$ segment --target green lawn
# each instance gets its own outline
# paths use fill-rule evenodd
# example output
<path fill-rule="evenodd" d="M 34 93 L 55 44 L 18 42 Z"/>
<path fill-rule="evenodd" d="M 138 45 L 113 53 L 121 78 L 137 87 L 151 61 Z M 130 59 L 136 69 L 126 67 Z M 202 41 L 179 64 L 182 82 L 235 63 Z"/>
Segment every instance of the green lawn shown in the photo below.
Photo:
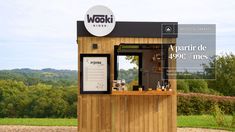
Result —
<path fill-rule="evenodd" d="M 77 126 L 77 119 L 73 119 L 59 118 L 0 118 L 0 125 L 21 125 L 38 126 Z"/>
<path fill-rule="evenodd" d="M 0 118 L 0 125 L 22 125 L 41 126 L 77 126 L 77 119 L 60 119 L 54 118 L 56 119 L 50 118 Z M 224 129 L 228 130 L 235 131 L 235 128 L 223 127 L 218 127 L 215 122 L 215 121 L 212 116 L 204 115 L 200 116 L 178 116 L 178 127 L 194 127 L 207 128 L 220 129 Z M 232 116 L 226 116 L 226 120 L 227 122 L 231 122 L 232 118 Z"/>
<path fill-rule="evenodd" d="M 226 130 L 235 131 L 235 128 L 231 128 L 227 127 L 230 126 L 230 125 L 232 121 L 232 116 L 226 116 L 225 121 L 225 122 L 227 125 L 228 126 L 222 127 L 217 126 L 217 125 L 214 118 L 213 117 L 213 116 L 206 115 L 202 115 L 200 116 L 178 116 L 177 118 L 178 124 L 177 122 L 179 128 L 180 127 L 194 127 L 205 128 L 222 129 Z"/>

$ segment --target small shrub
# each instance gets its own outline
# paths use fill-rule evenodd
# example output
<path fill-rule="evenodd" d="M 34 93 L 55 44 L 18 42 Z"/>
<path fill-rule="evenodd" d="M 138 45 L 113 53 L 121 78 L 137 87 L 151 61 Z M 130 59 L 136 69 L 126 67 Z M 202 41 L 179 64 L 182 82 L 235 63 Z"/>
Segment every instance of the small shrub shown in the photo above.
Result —
<path fill-rule="evenodd" d="M 180 91 L 187 93 L 189 92 L 189 88 L 188 83 L 183 80 L 177 80 L 177 90 Z"/>
<path fill-rule="evenodd" d="M 235 128 L 235 111 L 233 114 L 233 117 L 231 125 L 232 128 Z"/>
<path fill-rule="evenodd" d="M 187 80 L 188 86 L 189 86 L 189 90 L 190 92 L 203 93 L 209 93 L 208 85 L 206 81 L 204 80 Z"/>
<path fill-rule="evenodd" d="M 207 114 L 211 114 L 211 111 L 213 111 L 215 103 L 216 104 L 217 104 L 222 111 L 227 115 L 232 115 L 233 112 L 235 112 L 235 97 L 223 96 L 218 96 L 205 94 L 195 93 L 178 93 L 177 107 L 177 111 L 178 115 L 194 115 Z"/>
<path fill-rule="evenodd" d="M 214 107 L 213 112 L 212 110 L 212 114 L 217 124 L 217 125 L 223 127 L 221 126 L 225 126 L 225 117 L 224 112 L 220 109 L 218 105 L 216 104 Z"/>

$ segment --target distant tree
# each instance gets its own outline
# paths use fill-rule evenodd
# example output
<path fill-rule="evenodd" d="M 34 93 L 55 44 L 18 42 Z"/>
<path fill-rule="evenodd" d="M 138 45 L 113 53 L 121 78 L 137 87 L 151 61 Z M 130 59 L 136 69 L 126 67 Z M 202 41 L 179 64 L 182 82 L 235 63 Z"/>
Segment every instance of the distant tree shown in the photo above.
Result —
<path fill-rule="evenodd" d="M 0 117 L 76 117 L 76 112 L 77 92 L 77 88 L 75 87 L 56 88 L 51 85 L 47 85 L 40 83 L 31 86 L 27 86 L 22 82 L 15 81 L 11 80 L 0 80 Z"/>
<path fill-rule="evenodd" d="M 51 85 L 54 87 L 68 87 L 72 85 L 75 86 L 77 85 L 77 71 L 71 70 L 57 70 L 48 68 L 46 69 L 38 70 L 34 70 L 25 68 L 23 69 L 5 70 L 0 70 L 0 80 L 9 80 L 22 81 L 27 86 L 37 85 L 38 83 L 42 83 L 46 84 Z"/>
<path fill-rule="evenodd" d="M 136 56 L 132 55 L 134 56 L 130 55 L 125 57 L 126 60 L 130 60 L 130 63 L 135 64 L 136 66 L 140 65 L 138 64 L 139 62 L 139 58 L 140 57 Z"/>
<path fill-rule="evenodd" d="M 209 91 L 208 86 L 206 81 L 201 79 L 197 79 L 195 80 L 188 80 L 186 81 L 188 84 L 190 92 L 205 93 L 209 93 Z"/>
<path fill-rule="evenodd" d="M 24 115 L 25 113 L 26 108 L 29 102 L 29 99 L 26 93 L 26 87 L 23 82 L 20 82 L 8 80 L 0 80 L 0 91 L 1 95 L 0 100 L 0 117 L 19 117 Z"/>
<path fill-rule="evenodd" d="M 186 92 L 186 93 L 190 91 L 189 88 L 188 83 L 184 80 L 177 80 L 177 90 L 182 92 Z"/>
<path fill-rule="evenodd" d="M 208 80 L 208 84 L 209 88 L 213 89 L 222 93 L 225 95 L 235 96 L 235 55 L 233 54 L 225 54 L 227 55 L 218 56 L 217 55 L 216 60 L 211 62 L 209 66 L 211 67 L 215 66 L 215 70 L 207 70 L 207 74 L 213 76 L 215 75 L 216 80 Z"/>
<path fill-rule="evenodd" d="M 125 69 L 120 69 L 118 73 L 118 79 L 123 79 L 127 82 L 125 83 L 129 83 L 134 80 L 137 81 L 138 79 L 138 69 L 136 68 L 132 68 L 134 69 L 123 70 Z"/>

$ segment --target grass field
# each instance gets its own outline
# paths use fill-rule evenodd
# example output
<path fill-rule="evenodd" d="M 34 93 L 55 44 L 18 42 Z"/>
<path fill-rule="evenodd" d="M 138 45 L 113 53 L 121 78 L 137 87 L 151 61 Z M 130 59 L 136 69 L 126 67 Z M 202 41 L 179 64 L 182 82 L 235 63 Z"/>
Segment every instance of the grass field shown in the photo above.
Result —
<path fill-rule="evenodd" d="M 38 126 L 77 126 L 77 119 L 58 118 L 0 118 L 0 125 L 21 125 Z"/>
<path fill-rule="evenodd" d="M 77 126 L 77 119 L 60 119 L 54 118 L 56 119 L 50 118 L 0 118 L 0 125 L 21 125 L 40 126 Z M 178 116 L 178 127 L 195 127 L 204 128 L 223 129 L 228 130 L 235 131 L 235 128 L 223 127 L 219 127 L 217 126 L 215 121 L 212 116 L 204 115 L 200 116 Z M 226 122 L 227 122 L 231 123 L 232 117 L 233 116 L 226 116 Z"/>
<path fill-rule="evenodd" d="M 217 125 L 214 118 L 212 116 L 206 115 L 202 115 L 200 116 L 178 116 L 177 119 L 178 122 L 177 123 L 178 127 L 192 127 L 205 128 L 218 129 L 222 129 L 226 130 L 235 131 L 235 128 L 227 127 L 231 125 L 232 120 L 232 116 L 226 116 L 225 120 L 225 124 L 228 126 L 222 127 L 217 126 Z"/>

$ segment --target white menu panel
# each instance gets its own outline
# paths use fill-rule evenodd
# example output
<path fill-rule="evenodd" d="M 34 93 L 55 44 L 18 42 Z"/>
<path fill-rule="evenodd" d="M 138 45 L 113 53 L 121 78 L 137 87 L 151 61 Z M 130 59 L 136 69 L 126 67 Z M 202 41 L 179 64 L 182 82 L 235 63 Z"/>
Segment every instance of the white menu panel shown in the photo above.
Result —
<path fill-rule="evenodd" d="M 83 91 L 107 91 L 107 83 L 108 79 L 107 74 L 108 70 L 107 72 L 108 66 L 107 61 L 107 57 L 84 57 L 83 60 Z"/>

